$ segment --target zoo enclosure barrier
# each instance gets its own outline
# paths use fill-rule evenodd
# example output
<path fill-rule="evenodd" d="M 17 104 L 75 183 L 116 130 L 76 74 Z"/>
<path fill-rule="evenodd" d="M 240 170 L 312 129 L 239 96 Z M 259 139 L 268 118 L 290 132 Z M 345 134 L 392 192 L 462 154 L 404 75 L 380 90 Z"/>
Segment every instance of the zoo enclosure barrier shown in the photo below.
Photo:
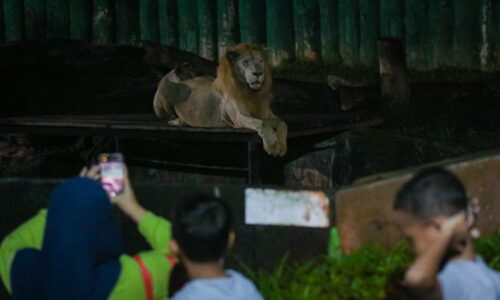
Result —
<path fill-rule="evenodd" d="M 342 62 L 348 65 L 377 66 L 376 39 L 381 36 L 403 38 L 409 66 L 420 69 L 431 69 L 441 67 L 453 67 L 489 70 L 500 68 L 500 0 L 494 0 L 92 0 L 0 0 L 0 41 L 48 38 L 67 38 L 102 44 L 135 44 L 142 40 L 156 42 L 186 50 L 214 60 L 231 45 L 241 42 L 248 42 L 267 45 L 272 64 L 277 65 L 288 59 L 328 62 Z"/>

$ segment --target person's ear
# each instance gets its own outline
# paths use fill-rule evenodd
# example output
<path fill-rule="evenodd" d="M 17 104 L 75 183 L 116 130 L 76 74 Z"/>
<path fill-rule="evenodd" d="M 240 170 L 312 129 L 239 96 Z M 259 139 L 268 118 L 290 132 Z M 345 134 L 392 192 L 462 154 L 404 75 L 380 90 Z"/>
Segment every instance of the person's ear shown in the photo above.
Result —
<path fill-rule="evenodd" d="M 431 218 L 425 222 L 425 226 L 428 232 L 434 234 L 436 234 L 440 232 L 442 227 L 443 222 L 444 221 L 439 218 Z"/>
<path fill-rule="evenodd" d="M 479 200 L 476 198 L 472 198 L 468 206 L 467 213 L 467 220 L 469 228 L 469 232 L 470 232 L 472 238 L 476 239 L 480 237 L 480 232 L 477 226 L 478 218 L 479 220 L 480 207 Z"/>
<path fill-rule="evenodd" d="M 180 257 L 180 249 L 177 242 L 173 239 L 169 241 L 169 251 L 170 255 L 177 257 Z"/>
<path fill-rule="evenodd" d="M 228 244 L 227 246 L 228 250 L 231 250 L 233 248 L 235 241 L 235 232 L 233 231 L 232 230 L 229 234 L 228 240 Z"/>

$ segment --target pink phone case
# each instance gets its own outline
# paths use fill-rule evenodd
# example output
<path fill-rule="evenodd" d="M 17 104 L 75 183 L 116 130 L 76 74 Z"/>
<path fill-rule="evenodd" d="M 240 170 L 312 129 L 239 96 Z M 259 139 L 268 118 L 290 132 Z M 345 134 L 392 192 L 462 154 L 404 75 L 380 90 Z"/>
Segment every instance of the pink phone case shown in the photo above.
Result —
<path fill-rule="evenodd" d="M 114 197 L 123 193 L 124 187 L 124 180 L 123 155 L 119 153 L 104 153 L 99 156 L 99 160 L 101 168 L 101 183 L 103 187 L 106 191 L 110 197 Z"/>

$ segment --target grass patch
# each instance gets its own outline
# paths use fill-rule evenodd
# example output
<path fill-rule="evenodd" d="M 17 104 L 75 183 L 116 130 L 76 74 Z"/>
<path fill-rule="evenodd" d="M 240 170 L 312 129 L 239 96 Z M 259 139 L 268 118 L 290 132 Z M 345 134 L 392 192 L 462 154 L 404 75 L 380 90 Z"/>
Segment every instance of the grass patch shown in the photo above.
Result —
<path fill-rule="evenodd" d="M 387 299 L 389 291 L 402 275 L 413 259 L 406 244 L 401 244 L 388 251 L 373 245 L 367 245 L 347 256 L 337 255 L 336 251 L 329 250 L 333 255 L 318 258 L 304 263 L 290 263 L 286 256 L 274 270 L 269 272 L 261 271 L 254 272 L 247 269 L 246 273 L 257 285 L 265 299 L 282 300 L 307 300 L 311 299 L 320 300 L 324 299 L 333 300 L 339 299 L 346 300 L 350 299 L 367 300 Z M 476 244 L 477 252 L 494 268 L 500 271 L 500 231 L 496 234 L 480 239 Z"/>

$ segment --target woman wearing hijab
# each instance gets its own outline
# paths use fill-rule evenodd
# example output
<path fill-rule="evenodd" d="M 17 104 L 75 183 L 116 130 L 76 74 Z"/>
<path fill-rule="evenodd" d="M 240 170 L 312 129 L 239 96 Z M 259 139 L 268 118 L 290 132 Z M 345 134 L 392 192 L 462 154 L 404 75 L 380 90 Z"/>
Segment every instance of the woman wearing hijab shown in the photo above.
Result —
<path fill-rule="evenodd" d="M 127 177 L 123 194 L 110 199 L 97 180 L 99 167 L 94 167 L 89 170 L 82 171 L 83 177 L 71 179 L 58 186 L 51 194 L 48 209 L 41 210 L 37 215 L 20 226 L 5 238 L 0 247 L 0 275 L 7 289 L 12 295 L 13 299 L 86 299 L 166 299 L 168 294 L 168 282 L 173 263 L 167 255 L 171 232 L 170 222 L 145 210 L 138 202 Z M 112 204 L 115 204 L 138 224 L 138 229 L 151 246 L 152 250 L 132 257 L 125 254 L 120 233 L 116 223 Z"/>

